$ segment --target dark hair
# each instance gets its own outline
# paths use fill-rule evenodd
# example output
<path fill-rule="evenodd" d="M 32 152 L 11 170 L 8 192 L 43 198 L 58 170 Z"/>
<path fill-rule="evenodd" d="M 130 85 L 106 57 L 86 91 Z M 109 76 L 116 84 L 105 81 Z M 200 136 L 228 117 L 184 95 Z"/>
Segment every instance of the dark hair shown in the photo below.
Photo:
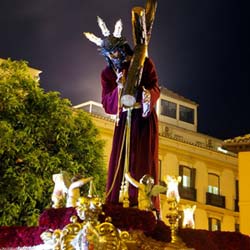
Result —
<path fill-rule="evenodd" d="M 129 45 L 125 37 L 121 37 L 119 38 L 115 37 L 112 35 L 111 35 L 107 37 L 103 40 L 103 43 L 100 49 L 100 51 L 103 56 L 107 56 L 109 53 L 118 49 L 122 50 L 128 55 L 132 55 L 133 53 L 133 51 Z"/>
<path fill-rule="evenodd" d="M 127 55 L 132 56 L 134 52 L 128 43 L 125 43 L 122 47 Z"/>
<path fill-rule="evenodd" d="M 146 185 L 150 184 L 154 185 L 154 179 L 152 178 L 153 177 L 147 174 L 145 174 L 141 179 L 141 183 Z"/>

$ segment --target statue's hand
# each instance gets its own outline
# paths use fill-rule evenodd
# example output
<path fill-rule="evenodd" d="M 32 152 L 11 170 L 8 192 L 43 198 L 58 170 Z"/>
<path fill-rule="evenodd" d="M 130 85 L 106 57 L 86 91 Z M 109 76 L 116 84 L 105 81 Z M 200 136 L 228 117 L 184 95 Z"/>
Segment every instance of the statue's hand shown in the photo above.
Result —
<path fill-rule="evenodd" d="M 124 87 L 123 76 L 123 72 L 122 71 L 120 72 L 117 71 L 116 74 L 117 77 L 116 82 L 119 89 L 122 89 Z"/>
<path fill-rule="evenodd" d="M 143 85 L 142 100 L 143 111 L 142 115 L 143 117 L 147 117 L 150 112 L 150 106 L 151 98 L 151 94 L 149 90 L 147 90 Z"/>
<path fill-rule="evenodd" d="M 150 103 L 151 99 L 151 95 L 149 90 L 147 90 L 143 85 L 143 95 L 142 93 L 143 97 L 143 103 Z"/>

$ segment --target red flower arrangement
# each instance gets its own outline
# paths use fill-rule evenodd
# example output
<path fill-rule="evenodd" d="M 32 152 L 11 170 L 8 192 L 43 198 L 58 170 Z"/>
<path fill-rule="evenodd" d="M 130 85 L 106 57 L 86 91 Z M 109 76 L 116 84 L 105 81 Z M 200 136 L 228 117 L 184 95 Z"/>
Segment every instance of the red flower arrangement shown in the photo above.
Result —
<path fill-rule="evenodd" d="M 40 235 L 44 230 L 43 228 L 37 227 L 31 227 L 13 226 L 9 227 L 7 226 L 4 226 L 0 227 L 0 250 L 1 248 L 10 247 L 14 247 L 33 246 L 38 245 L 43 243 L 40 237 Z"/>
<path fill-rule="evenodd" d="M 44 228 L 47 229 L 54 229 L 52 230 L 59 229 L 63 229 L 64 227 L 65 226 L 70 223 L 70 217 L 74 215 L 77 215 L 75 208 L 71 207 L 72 208 L 56 208 L 58 209 L 53 208 L 47 209 L 43 211 L 39 218 L 39 226 Z"/>
<path fill-rule="evenodd" d="M 157 222 L 153 230 L 149 232 L 144 232 L 146 236 L 150 237 L 156 240 L 164 242 L 170 242 L 171 240 L 171 231 L 169 226 L 166 226 L 166 225 L 163 221 L 159 220 L 157 220 Z"/>
<path fill-rule="evenodd" d="M 236 232 L 230 232 L 216 231 L 214 232 L 205 230 L 185 229 L 180 229 L 179 231 L 179 235 L 189 248 L 190 247 L 194 248 L 197 250 L 250 250 L 250 237 Z"/>
<path fill-rule="evenodd" d="M 108 204 L 104 204 L 106 205 L 103 205 L 103 211 L 105 215 L 100 217 L 100 221 L 104 221 L 104 218 L 109 217 L 113 218 L 112 219 L 112 224 L 116 227 L 122 230 L 128 230 L 126 231 L 135 230 L 140 230 L 144 232 L 148 232 L 153 231 L 157 223 L 156 219 L 153 213 L 148 211 L 143 211 L 136 208 L 125 208 L 119 205 Z"/>

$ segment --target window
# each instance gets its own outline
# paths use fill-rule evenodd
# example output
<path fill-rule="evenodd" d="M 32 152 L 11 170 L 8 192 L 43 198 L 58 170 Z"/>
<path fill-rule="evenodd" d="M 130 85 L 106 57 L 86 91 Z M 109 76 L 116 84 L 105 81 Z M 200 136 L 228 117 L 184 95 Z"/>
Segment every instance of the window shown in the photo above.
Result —
<path fill-rule="evenodd" d="M 195 170 L 196 169 L 192 168 L 182 165 L 180 165 L 179 168 L 179 174 L 182 178 L 181 182 L 181 186 L 187 188 L 194 188 L 195 186 Z"/>
<path fill-rule="evenodd" d="M 177 108 L 177 104 L 166 100 L 161 100 L 161 115 L 163 115 L 176 119 Z"/>
<path fill-rule="evenodd" d="M 220 192 L 220 177 L 216 174 L 212 173 L 208 173 L 208 190 L 206 193 L 206 204 L 223 208 L 227 207 L 226 206 L 226 200 L 225 196 L 221 195 Z"/>
<path fill-rule="evenodd" d="M 211 173 L 209 173 L 208 176 L 208 192 L 216 195 L 219 195 L 219 176 L 215 174 Z"/>
<path fill-rule="evenodd" d="M 179 110 L 179 119 L 182 121 L 189 123 L 194 124 L 194 109 L 180 105 Z"/>
<path fill-rule="evenodd" d="M 182 177 L 181 182 L 179 186 L 179 191 L 181 198 L 190 200 L 195 201 L 196 201 L 196 194 L 195 183 L 196 169 L 182 165 L 180 165 L 179 168 L 179 176 L 181 176 Z"/>
<path fill-rule="evenodd" d="M 209 219 L 208 217 L 208 227 L 209 231 L 220 231 L 221 229 L 221 221 L 219 219 L 210 217 Z"/>

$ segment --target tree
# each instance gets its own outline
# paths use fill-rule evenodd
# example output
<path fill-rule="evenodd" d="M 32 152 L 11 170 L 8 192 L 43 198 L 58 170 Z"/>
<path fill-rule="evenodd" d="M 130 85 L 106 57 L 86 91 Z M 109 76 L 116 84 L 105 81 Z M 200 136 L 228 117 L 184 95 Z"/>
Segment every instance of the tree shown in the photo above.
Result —
<path fill-rule="evenodd" d="M 82 110 L 77 110 L 73 108 L 69 100 L 61 98 L 58 92 L 45 92 L 40 86 L 38 81 L 31 76 L 27 62 L 21 61 L 12 61 L 9 59 L 0 64 L 0 225 L 35 225 L 42 210 L 51 205 L 50 203 L 53 186 L 52 175 L 61 171 L 66 171 L 72 175 L 81 174 L 85 176 L 93 176 L 96 189 L 101 195 L 104 192 L 105 180 L 103 153 L 104 142 L 100 139 L 98 131 L 93 124 L 89 115 Z"/>

